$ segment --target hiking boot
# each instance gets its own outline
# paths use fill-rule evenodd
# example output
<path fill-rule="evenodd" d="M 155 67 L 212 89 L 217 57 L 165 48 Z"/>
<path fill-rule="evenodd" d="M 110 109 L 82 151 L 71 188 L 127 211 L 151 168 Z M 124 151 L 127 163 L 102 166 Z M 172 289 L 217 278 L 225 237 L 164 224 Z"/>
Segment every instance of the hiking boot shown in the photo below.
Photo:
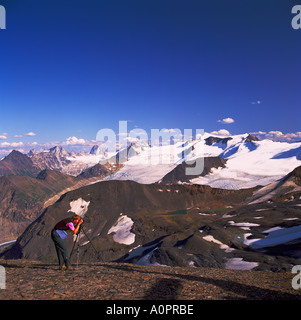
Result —
<path fill-rule="evenodd" d="M 60 266 L 59 265 L 59 270 L 66 270 L 66 266 L 64 265 Z"/>
<path fill-rule="evenodd" d="M 74 270 L 72 266 L 68 266 L 67 268 L 66 266 L 66 269 L 71 271 Z"/>

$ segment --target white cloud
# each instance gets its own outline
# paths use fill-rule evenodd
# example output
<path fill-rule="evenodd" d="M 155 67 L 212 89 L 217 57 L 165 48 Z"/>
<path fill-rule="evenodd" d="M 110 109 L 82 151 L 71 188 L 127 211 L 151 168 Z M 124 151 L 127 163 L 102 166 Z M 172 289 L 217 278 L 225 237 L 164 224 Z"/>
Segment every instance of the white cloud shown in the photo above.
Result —
<path fill-rule="evenodd" d="M 34 147 L 38 145 L 38 143 L 36 142 L 32 142 L 25 144 L 28 146 Z"/>
<path fill-rule="evenodd" d="M 229 131 L 225 129 L 221 129 L 218 131 L 214 131 L 209 134 L 216 135 L 227 136 L 231 135 Z"/>
<path fill-rule="evenodd" d="M 256 104 L 260 104 L 263 102 L 260 100 L 255 100 L 257 101 L 252 101 L 251 104 L 255 105 Z"/>
<path fill-rule="evenodd" d="M 256 132 L 252 132 L 252 134 L 259 136 L 262 139 L 269 139 L 274 141 L 283 142 L 290 142 L 301 141 L 301 132 L 289 133 L 284 133 L 280 131 L 274 130 L 267 132 L 260 131 Z"/>
<path fill-rule="evenodd" d="M 14 142 L 10 143 L 8 142 L 4 142 L 0 144 L 0 146 L 4 148 L 11 147 L 19 147 L 24 146 L 23 142 Z"/>
<path fill-rule="evenodd" d="M 284 135 L 281 131 L 271 131 L 267 134 L 272 135 L 273 135 L 277 137 L 280 137 Z"/>
<path fill-rule="evenodd" d="M 10 146 L 10 143 L 6 142 L 4 142 L 0 144 L 0 146 L 5 148 Z"/>
<path fill-rule="evenodd" d="M 234 119 L 233 119 L 229 117 L 221 120 L 218 120 L 219 123 L 226 124 L 230 124 L 235 122 Z"/>
<path fill-rule="evenodd" d="M 22 138 L 24 136 L 36 136 L 36 133 L 32 132 L 27 132 L 29 133 L 21 134 L 16 134 L 15 133 L 14 138 Z"/>
<path fill-rule="evenodd" d="M 84 145 L 88 143 L 89 142 L 83 139 L 78 139 L 77 137 L 73 136 L 68 138 L 67 139 L 65 143 L 67 145 Z"/>
<path fill-rule="evenodd" d="M 165 133 L 172 133 L 176 132 L 175 129 L 171 128 L 172 129 L 163 129 L 162 131 Z"/>
<path fill-rule="evenodd" d="M 5 140 L 3 139 L 7 139 L 6 135 L 0 135 L 0 139 Z"/>
<path fill-rule="evenodd" d="M 23 142 L 14 142 L 9 145 L 12 147 L 20 147 L 24 145 Z"/>

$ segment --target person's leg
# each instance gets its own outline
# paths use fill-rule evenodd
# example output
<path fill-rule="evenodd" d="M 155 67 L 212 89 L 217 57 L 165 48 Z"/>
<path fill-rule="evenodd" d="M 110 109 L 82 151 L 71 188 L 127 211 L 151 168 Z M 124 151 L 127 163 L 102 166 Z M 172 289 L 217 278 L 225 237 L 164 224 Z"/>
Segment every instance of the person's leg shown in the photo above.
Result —
<path fill-rule="evenodd" d="M 70 259 L 69 261 L 69 256 L 67 248 L 64 242 L 62 241 L 63 242 L 62 245 L 62 256 L 65 264 L 67 268 L 71 266 Z"/>
<path fill-rule="evenodd" d="M 53 230 L 51 235 L 54 242 L 58 258 L 59 266 L 62 267 L 65 263 L 67 267 L 68 266 L 70 265 L 69 257 L 68 256 L 68 252 L 66 247 L 63 241 L 60 237 L 55 230 Z"/>

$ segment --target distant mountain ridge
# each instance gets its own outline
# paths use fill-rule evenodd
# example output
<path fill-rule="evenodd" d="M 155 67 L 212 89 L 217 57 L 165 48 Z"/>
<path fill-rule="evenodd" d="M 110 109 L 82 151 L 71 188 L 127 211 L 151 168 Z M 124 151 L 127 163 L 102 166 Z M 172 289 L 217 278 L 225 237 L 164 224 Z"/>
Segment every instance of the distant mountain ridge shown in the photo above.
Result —
<path fill-rule="evenodd" d="M 66 158 L 69 156 L 69 153 L 61 147 L 55 147 L 50 149 L 50 150 L 46 152 L 42 152 L 38 153 L 30 152 L 32 162 L 41 170 L 48 169 L 46 168 L 59 171 L 63 173 L 69 173 L 69 168 L 71 164 L 71 161 Z M 77 172 L 75 173 L 79 173 L 81 172 L 83 168 L 78 169 L 80 170 L 74 169 L 71 173 Z"/>
<path fill-rule="evenodd" d="M 235 135 L 227 137 L 209 134 L 205 133 L 200 140 L 190 140 L 175 143 L 171 146 L 165 145 L 151 146 L 147 143 L 139 141 L 131 144 L 126 148 L 118 151 L 115 155 L 107 152 L 104 146 L 95 145 L 90 152 L 80 153 L 68 152 L 63 148 L 58 146 L 42 152 L 29 151 L 28 156 L 14 150 L 6 157 L 0 161 L 0 177 L 1 181 L 0 196 L 0 216 L 5 217 L 5 225 L 9 225 L 9 221 L 24 221 L 22 228 L 10 230 L 6 228 L 10 241 L 27 224 L 34 220 L 37 215 L 41 214 L 41 206 L 52 204 L 65 192 L 86 184 L 99 181 L 122 180 L 129 180 L 144 184 L 160 183 L 160 185 L 186 184 L 206 185 L 218 189 L 238 190 L 257 187 L 258 192 L 250 195 L 250 202 L 255 201 L 260 202 L 264 199 L 268 199 L 276 194 L 282 197 L 282 191 L 298 190 L 301 160 L 301 143 L 284 143 L 267 140 L 259 141 L 256 137 L 249 134 Z M 194 161 L 202 154 L 205 163 L 204 170 L 195 176 L 186 176 L 186 161 Z M 117 162 L 113 163 L 114 155 Z M 118 160 L 123 160 L 122 165 Z"/>
<path fill-rule="evenodd" d="M 30 158 L 23 154 L 17 151 L 13 151 L 10 155 L 0 162 L 1 173 L 4 175 L 0 177 L 0 223 L 2 227 L 0 230 L 0 236 L 1 242 L 13 240 L 22 233 L 28 225 L 38 217 L 43 211 L 45 207 L 51 204 L 61 196 L 62 192 L 66 192 L 93 182 L 97 179 L 102 178 L 118 169 L 109 165 L 107 166 L 99 164 L 89 168 L 77 177 L 72 176 L 63 173 L 58 170 L 54 170 L 47 168 L 42 170 L 34 165 Z M 56 148 L 51 151 L 57 157 L 59 153 L 64 155 L 64 151 Z"/>
<path fill-rule="evenodd" d="M 289 173 L 292 169 L 301 165 L 301 143 L 292 143 L 274 142 L 268 139 L 260 141 L 256 136 L 249 134 L 235 135 L 226 137 L 205 133 L 200 140 L 189 140 L 171 145 L 150 146 L 144 143 L 142 148 L 139 142 L 133 146 L 128 150 L 119 151 L 118 156 L 122 155 L 122 159 L 127 159 L 123 163 L 123 167 L 113 175 L 106 178 L 106 180 L 132 180 L 141 183 L 151 183 L 162 182 L 164 177 L 176 173 L 172 170 L 181 171 L 185 166 L 184 161 L 194 161 L 199 158 L 203 157 L 204 159 L 218 157 L 226 161 L 223 166 L 212 167 L 210 172 L 199 173 L 193 177 L 188 177 L 181 174 L 181 178 L 177 178 L 177 183 L 185 183 L 207 185 L 217 188 L 228 189 L 237 189 L 254 187 L 258 185 L 263 186 L 276 181 Z"/>
<path fill-rule="evenodd" d="M 39 169 L 32 161 L 29 157 L 18 151 L 14 150 L 0 162 L 0 176 L 15 175 L 27 176 L 34 177 L 38 174 L 39 170 Z"/>
<path fill-rule="evenodd" d="M 123 180 L 127 179 L 142 183 L 154 183 L 160 181 L 164 181 L 163 178 L 174 170 L 181 170 L 178 165 L 184 166 L 185 161 L 193 161 L 200 157 L 207 158 L 219 157 L 227 162 L 221 166 L 213 167 L 209 172 L 205 171 L 194 177 L 181 176 L 177 181 L 180 183 L 203 184 L 218 188 L 235 189 L 253 187 L 257 185 L 263 186 L 276 181 L 301 164 L 301 143 L 294 143 L 274 142 L 270 140 L 259 140 L 256 136 L 249 134 L 222 136 L 205 133 L 200 140 L 189 140 L 182 142 L 175 142 L 172 146 L 164 145 L 152 146 L 144 141 L 139 141 L 130 144 L 126 147 L 110 154 L 104 145 L 94 145 L 89 152 L 81 152 L 77 154 L 73 152 L 67 152 L 64 148 L 57 146 L 39 153 L 33 150 L 28 153 L 28 157 L 33 162 L 23 166 L 16 166 L 12 171 L 12 164 L 6 166 L 4 160 L 0 161 L 0 175 L 7 174 L 17 174 L 28 175 L 34 177 L 40 171 L 48 168 L 73 176 L 83 175 L 85 170 L 93 171 L 92 167 L 99 164 L 114 167 L 113 172 L 106 172 L 107 176 L 100 174 L 100 179 Z M 100 172 L 98 167 L 93 174 Z"/>
<path fill-rule="evenodd" d="M 66 176 L 61 173 L 48 170 L 40 172 L 37 178 L 26 176 L 20 176 L 12 175 L 0 177 L 0 219 L 1 225 L 0 234 L 1 242 L 14 239 L 23 232 L 26 227 L 42 212 L 45 201 L 65 189 L 75 185 L 76 181 L 71 177 Z"/>

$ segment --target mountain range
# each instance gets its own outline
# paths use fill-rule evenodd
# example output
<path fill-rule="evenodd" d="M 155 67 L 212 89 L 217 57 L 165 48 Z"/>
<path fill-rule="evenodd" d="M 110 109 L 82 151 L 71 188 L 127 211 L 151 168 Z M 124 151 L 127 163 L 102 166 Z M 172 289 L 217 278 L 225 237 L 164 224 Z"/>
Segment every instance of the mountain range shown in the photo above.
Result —
<path fill-rule="evenodd" d="M 187 167 L 186 162 L 195 160 L 199 158 L 213 158 L 210 160 L 222 162 L 208 172 L 205 165 L 204 170 L 195 176 L 181 178 L 178 183 L 182 182 L 196 184 L 203 184 L 225 189 L 238 189 L 260 185 L 264 186 L 281 178 L 301 164 L 301 142 L 293 143 L 275 142 L 267 139 L 260 141 L 256 136 L 249 134 L 235 135 L 227 137 L 213 135 L 206 133 L 198 140 L 189 140 L 168 145 L 150 146 L 146 141 L 138 141 L 121 150 L 117 150 L 116 154 L 108 153 L 106 148 L 101 145 L 94 145 L 90 152 L 82 152 L 78 154 L 74 152 L 68 152 L 63 148 L 58 146 L 41 152 L 31 150 L 27 155 L 21 158 L 19 152 L 14 151 L 0 162 L 0 176 L 11 174 L 16 175 L 27 175 L 35 178 L 39 171 L 46 169 L 52 169 L 75 177 L 80 175 L 87 169 L 99 164 L 105 165 L 109 164 L 114 174 L 110 174 L 107 179 L 122 180 L 131 180 L 141 183 L 157 183 L 173 170 L 181 171 L 180 167 L 176 169 L 177 165 L 182 165 L 182 169 Z M 217 157 L 222 158 L 217 161 Z"/>
<path fill-rule="evenodd" d="M 36 164 L 38 153 L 33 161 L 30 157 L 17 151 L 12 151 L 7 157 L 0 161 L 0 222 L 3 227 L 0 231 L 0 243 L 14 239 L 20 235 L 30 223 L 38 217 L 46 207 L 56 201 L 63 193 L 87 184 L 107 175 L 112 173 L 115 169 L 110 165 L 105 165 L 97 164 L 82 171 L 77 177 L 65 174 L 59 170 L 64 168 L 63 163 L 67 163 L 67 167 L 70 163 L 65 161 L 66 152 L 61 148 L 56 148 L 49 151 L 49 156 L 44 158 L 45 162 L 41 162 L 39 167 Z"/>
<path fill-rule="evenodd" d="M 226 137 L 205 134 L 201 140 L 191 140 L 170 145 L 150 146 L 146 143 L 138 142 L 117 153 L 115 159 L 103 149 L 95 146 L 90 153 L 81 154 L 69 153 L 58 147 L 42 153 L 29 152 L 28 156 L 16 153 L 0 161 L 0 168 L 9 168 L 8 175 L 0 177 L 1 184 L 0 202 L 5 204 L 1 213 L 7 242 L 19 236 L 15 244 L 1 255 L 6 258 L 23 258 L 54 262 L 56 258 L 53 244 L 49 238 L 49 233 L 57 221 L 75 212 L 84 218 L 84 229 L 89 239 L 82 232 L 80 236 L 80 253 L 82 261 L 120 261 L 141 264 L 177 266 L 239 268 L 275 271 L 290 270 L 291 266 L 301 257 L 299 246 L 301 235 L 300 225 L 301 195 L 300 170 L 301 160 L 301 143 L 283 143 L 266 140 L 261 141 L 249 134 Z M 202 172 L 192 175 L 186 175 L 186 167 L 193 167 L 196 160 L 204 164 Z M 20 163 L 28 163 L 28 167 L 14 164 L 14 158 Z M 76 176 L 65 175 L 72 169 Z M 68 239 L 68 247 L 72 247 L 72 239 Z"/>
<path fill-rule="evenodd" d="M 118 261 L 148 265 L 157 265 L 203 267 L 214 267 L 234 269 L 252 269 L 270 271 L 289 271 L 293 265 L 298 263 L 301 256 L 300 246 L 301 236 L 300 220 L 301 206 L 300 166 L 288 176 L 283 178 L 283 183 L 292 182 L 298 187 L 282 193 L 272 194 L 265 201 L 254 203 L 254 195 L 262 189 L 258 187 L 238 190 L 216 189 L 209 186 L 183 184 L 179 185 L 141 184 L 131 181 L 119 181 L 113 180 L 97 182 L 64 194 L 56 203 L 46 209 L 25 231 L 11 248 L 3 253 L 2 257 L 10 259 L 20 258 L 54 263 L 56 259 L 55 249 L 50 239 L 50 233 L 56 222 L 74 213 L 79 214 L 84 220 L 84 230 L 79 237 L 80 259 L 85 262 L 108 261 Z M 70 251 L 73 244 L 73 240 L 71 236 L 67 243 Z"/>
<path fill-rule="evenodd" d="M 254 136 L 248 134 L 236 135 L 229 137 L 215 136 L 205 133 L 200 140 L 190 140 L 183 142 L 179 142 L 172 145 L 149 146 L 148 144 L 139 142 L 128 151 L 129 156 L 123 164 L 123 167 L 114 174 L 105 179 L 124 180 L 130 180 L 146 184 L 159 182 L 162 179 L 179 165 L 186 166 L 183 162 L 194 161 L 201 158 L 218 157 L 227 162 L 211 169 L 210 173 L 204 175 L 202 171 L 190 179 L 185 178 L 185 183 L 208 185 L 215 188 L 230 189 L 237 189 L 253 187 L 259 185 L 264 186 L 280 179 L 301 164 L 301 142 L 293 143 L 275 142 L 267 139 L 260 141 Z M 79 160 L 80 156 L 75 159 Z M 181 181 L 177 183 L 184 183 Z"/>
<path fill-rule="evenodd" d="M 40 170 L 36 167 L 30 158 L 17 151 L 13 150 L 9 155 L 2 160 L 0 162 L 0 176 L 14 175 L 27 176 L 34 177 L 38 174 Z"/>

